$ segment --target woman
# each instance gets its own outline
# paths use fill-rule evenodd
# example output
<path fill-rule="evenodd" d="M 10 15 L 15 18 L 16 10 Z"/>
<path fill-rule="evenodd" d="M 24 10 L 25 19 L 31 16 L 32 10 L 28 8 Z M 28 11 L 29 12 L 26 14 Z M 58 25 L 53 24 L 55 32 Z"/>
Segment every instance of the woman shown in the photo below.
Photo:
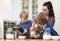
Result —
<path fill-rule="evenodd" d="M 52 4 L 49 0 L 48 2 L 46 2 L 43 4 L 42 11 L 44 14 L 44 15 L 48 21 L 48 23 L 52 25 L 53 27 L 55 23 L 55 17 Z"/>

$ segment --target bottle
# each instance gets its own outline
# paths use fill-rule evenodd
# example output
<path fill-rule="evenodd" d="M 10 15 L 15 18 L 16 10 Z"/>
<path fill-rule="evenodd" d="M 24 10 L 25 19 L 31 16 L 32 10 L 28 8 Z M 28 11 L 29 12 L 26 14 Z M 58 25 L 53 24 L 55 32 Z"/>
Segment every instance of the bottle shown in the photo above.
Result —
<path fill-rule="evenodd" d="M 33 30 L 31 31 L 30 32 L 30 38 L 34 38 L 32 37 L 37 33 Z"/>
<path fill-rule="evenodd" d="M 43 40 L 44 39 L 51 39 L 51 37 L 50 28 L 44 28 Z"/>
<path fill-rule="evenodd" d="M 33 27 L 32 25 L 33 29 L 33 30 L 30 31 L 30 38 L 34 38 L 32 37 L 37 34 L 37 24 L 36 23 Z"/>

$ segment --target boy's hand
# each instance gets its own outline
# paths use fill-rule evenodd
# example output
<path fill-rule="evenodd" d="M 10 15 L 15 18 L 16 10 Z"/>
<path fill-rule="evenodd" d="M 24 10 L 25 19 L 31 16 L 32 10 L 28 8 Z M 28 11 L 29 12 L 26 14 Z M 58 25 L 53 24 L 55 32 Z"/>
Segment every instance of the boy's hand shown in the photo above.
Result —
<path fill-rule="evenodd" d="M 34 30 L 33 29 L 33 27 L 30 27 L 30 31 Z"/>
<path fill-rule="evenodd" d="M 39 31 L 40 34 L 44 32 L 45 31 Z"/>
<path fill-rule="evenodd" d="M 38 35 L 37 35 L 32 36 L 36 39 L 39 38 L 39 33 Z"/>
<path fill-rule="evenodd" d="M 27 33 L 27 29 L 24 29 L 23 35 Z"/>

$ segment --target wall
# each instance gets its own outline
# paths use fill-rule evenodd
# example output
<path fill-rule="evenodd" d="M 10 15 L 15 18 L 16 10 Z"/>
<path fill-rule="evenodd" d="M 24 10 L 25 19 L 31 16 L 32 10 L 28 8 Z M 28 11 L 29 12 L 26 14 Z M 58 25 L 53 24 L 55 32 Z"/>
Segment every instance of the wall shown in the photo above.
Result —
<path fill-rule="evenodd" d="M 11 0 L 11 16 L 10 14 L 11 20 L 17 21 L 20 21 L 19 15 L 21 11 L 22 7 L 21 0 Z"/>
<path fill-rule="evenodd" d="M 3 20 L 6 19 L 10 19 L 11 10 L 10 6 L 11 8 L 11 0 L 0 0 L 0 38 L 4 38 L 2 37 L 3 35 Z"/>

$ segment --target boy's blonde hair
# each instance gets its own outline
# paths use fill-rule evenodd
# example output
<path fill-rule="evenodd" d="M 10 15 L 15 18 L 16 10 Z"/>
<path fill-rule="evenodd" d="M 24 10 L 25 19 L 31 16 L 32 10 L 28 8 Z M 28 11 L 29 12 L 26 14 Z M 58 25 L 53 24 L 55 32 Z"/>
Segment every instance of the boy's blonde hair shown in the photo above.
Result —
<path fill-rule="evenodd" d="M 46 18 L 43 14 L 43 12 L 39 13 L 39 14 L 36 19 L 36 22 L 39 24 L 43 24 L 43 25 L 47 23 L 48 22 Z"/>
<path fill-rule="evenodd" d="M 20 18 L 22 18 L 23 13 L 26 17 L 27 20 L 28 18 L 28 13 L 27 13 L 24 11 L 23 10 L 20 14 Z"/>

